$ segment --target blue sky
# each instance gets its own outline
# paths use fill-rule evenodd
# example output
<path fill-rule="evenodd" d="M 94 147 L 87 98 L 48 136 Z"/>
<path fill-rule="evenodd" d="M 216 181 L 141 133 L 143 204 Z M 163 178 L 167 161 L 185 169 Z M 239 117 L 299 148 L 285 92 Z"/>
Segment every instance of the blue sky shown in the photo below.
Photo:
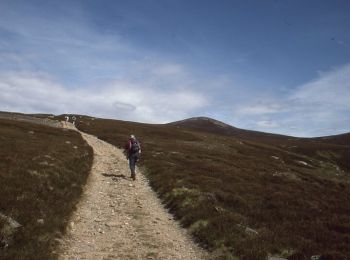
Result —
<path fill-rule="evenodd" d="M 241 128 L 298 136 L 319 136 L 350 132 L 350 1 L 326 1 L 322 0 L 294 1 L 281 0 L 249 1 L 142 0 L 134 1 L 30 1 L 0 0 L 0 110 L 21 112 L 74 113 L 142 122 L 163 123 L 195 116 L 209 116 Z"/>

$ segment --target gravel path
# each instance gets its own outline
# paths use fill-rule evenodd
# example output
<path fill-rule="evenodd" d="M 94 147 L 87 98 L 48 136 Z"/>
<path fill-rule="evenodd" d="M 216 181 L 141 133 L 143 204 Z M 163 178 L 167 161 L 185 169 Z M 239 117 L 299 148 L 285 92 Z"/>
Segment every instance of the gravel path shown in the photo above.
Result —
<path fill-rule="evenodd" d="M 60 259 L 171 259 L 207 259 L 207 254 L 195 245 L 189 236 L 163 207 L 143 175 L 138 171 L 136 181 L 131 180 L 127 162 L 121 150 L 93 136 L 82 133 L 83 138 L 94 148 L 94 161 L 92 171 L 84 189 L 84 193 L 71 220 L 66 237 L 62 240 Z"/>

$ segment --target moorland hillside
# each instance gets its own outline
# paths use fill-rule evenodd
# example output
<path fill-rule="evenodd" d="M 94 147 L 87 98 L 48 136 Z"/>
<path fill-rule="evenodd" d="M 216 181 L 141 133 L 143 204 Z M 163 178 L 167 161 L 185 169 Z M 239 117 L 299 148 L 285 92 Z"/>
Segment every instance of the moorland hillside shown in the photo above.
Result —
<path fill-rule="evenodd" d="M 350 251 L 350 177 L 349 134 L 322 138 L 299 138 L 241 130 L 207 118 L 191 119 L 164 125 L 146 124 L 116 120 L 102 119 L 85 116 L 78 116 L 77 127 L 82 130 L 121 148 L 130 134 L 135 134 L 142 141 L 143 151 L 141 163 L 152 186 L 166 206 L 193 235 L 197 241 L 216 255 L 228 259 L 237 255 L 240 259 L 265 259 L 268 255 L 272 255 L 292 259 L 309 259 L 314 255 L 320 255 L 325 259 L 346 259 Z M 64 119 L 62 115 L 56 119 Z"/>
<path fill-rule="evenodd" d="M 77 116 L 77 127 L 122 149 L 130 133 L 136 135 L 142 143 L 143 153 L 140 163 L 153 188 L 169 210 L 203 247 L 212 252 L 213 258 L 226 259 L 265 259 L 268 255 L 291 259 L 307 259 L 317 255 L 324 259 L 347 259 L 350 251 L 350 134 L 313 138 L 299 138 L 240 129 L 209 118 L 194 118 L 162 125 L 139 123 L 82 116 Z M 42 122 L 55 126 L 65 117 L 42 114 L 30 115 L 2 113 L 1 126 L 1 162 L 1 219 L 1 242 L 7 249 L 1 252 L 3 258 L 39 255 L 47 258 L 55 247 L 55 238 L 60 237 L 79 197 L 92 161 L 92 151 L 76 132 L 43 126 Z M 19 247 L 10 247 L 11 242 Z"/>
<path fill-rule="evenodd" d="M 0 118 L 0 231 L 0 259 L 54 259 L 54 252 L 59 240 L 65 232 L 70 217 L 81 194 L 92 164 L 93 154 L 92 150 L 77 132 L 56 127 L 60 122 L 40 119 L 21 114 L 1 113 Z"/>

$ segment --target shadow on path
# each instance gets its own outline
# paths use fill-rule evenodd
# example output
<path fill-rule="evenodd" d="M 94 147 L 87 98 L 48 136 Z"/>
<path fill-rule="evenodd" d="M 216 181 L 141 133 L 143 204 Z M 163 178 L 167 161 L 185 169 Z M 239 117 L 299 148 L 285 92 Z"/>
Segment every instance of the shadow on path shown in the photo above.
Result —
<path fill-rule="evenodd" d="M 102 173 L 103 176 L 108 177 L 115 177 L 112 179 L 119 178 L 127 179 L 125 175 L 123 174 L 118 174 L 106 173 Z"/>

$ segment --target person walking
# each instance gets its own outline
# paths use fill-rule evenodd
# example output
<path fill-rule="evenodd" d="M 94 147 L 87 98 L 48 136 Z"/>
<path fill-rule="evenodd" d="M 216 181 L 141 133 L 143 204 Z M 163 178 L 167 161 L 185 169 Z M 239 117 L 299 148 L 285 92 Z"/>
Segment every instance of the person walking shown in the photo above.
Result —
<path fill-rule="evenodd" d="M 125 150 L 126 156 L 129 161 L 129 165 L 131 173 L 131 178 L 134 180 L 136 180 L 136 173 L 135 169 L 137 161 L 140 159 L 141 151 L 141 146 L 139 142 L 134 135 L 130 135 L 130 137 L 128 141 L 125 146 Z"/>

